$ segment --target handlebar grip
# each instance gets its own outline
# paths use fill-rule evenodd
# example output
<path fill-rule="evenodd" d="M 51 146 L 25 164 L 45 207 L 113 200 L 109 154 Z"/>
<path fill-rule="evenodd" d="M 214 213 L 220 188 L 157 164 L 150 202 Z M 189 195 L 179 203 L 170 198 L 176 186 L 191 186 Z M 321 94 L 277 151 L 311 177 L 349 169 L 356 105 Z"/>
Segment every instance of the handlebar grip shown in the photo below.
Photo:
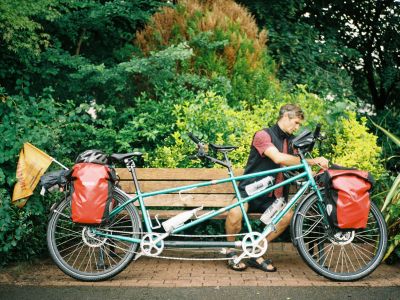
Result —
<path fill-rule="evenodd" d="M 189 132 L 188 135 L 191 140 L 195 143 L 197 144 L 201 143 L 200 139 L 198 138 L 194 135 L 192 134 L 194 133 Z"/>
<path fill-rule="evenodd" d="M 321 129 L 322 124 L 321 126 L 321 124 L 317 124 L 317 125 L 314 132 L 314 138 L 319 138 Z"/>

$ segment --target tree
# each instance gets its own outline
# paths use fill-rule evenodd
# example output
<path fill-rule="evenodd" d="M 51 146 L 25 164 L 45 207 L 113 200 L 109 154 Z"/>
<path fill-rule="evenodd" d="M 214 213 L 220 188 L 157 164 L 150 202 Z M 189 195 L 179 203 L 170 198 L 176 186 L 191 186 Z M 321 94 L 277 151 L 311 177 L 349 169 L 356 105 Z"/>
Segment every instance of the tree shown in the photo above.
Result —
<path fill-rule="evenodd" d="M 340 68 L 343 60 L 339 50 L 341 47 L 336 40 L 328 37 L 322 37 L 317 29 L 313 25 L 306 23 L 307 15 L 302 14 L 305 6 L 305 1 L 282 0 L 284 1 L 270 1 L 258 0 L 254 1 L 240 0 L 241 3 L 249 8 L 256 18 L 258 24 L 261 28 L 265 27 L 268 31 L 268 49 L 276 62 L 278 66 L 278 76 L 291 90 L 295 90 L 297 84 L 305 84 L 308 90 L 324 97 L 328 96 L 336 99 L 351 98 L 354 94 L 351 87 L 351 79 L 347 71 Z"/>
<path fill-rule="evenodd" d="M 352 96 L 353 91 L 345 86 L 352 84 L 355 95 L 365 102 L 372 102 L 376 109 L 380 110 L 389 105 L 397 105 L 396 100 L 400 94 L 400 21 L 399 17 L 400 2 L 392 0 L 329 1 L 323 0 L 311 0 L 295 1 L 291 0 L 273 1 L 253 1 L 241 0 L 255 15 L 260 25 L 268 28 L 270 37 L 269 48 L 280 65 L 280 77 L 292 83 L 307 83 L 313 91 L 332 89 L 333 94 L 341 93 L 346 97 Z"/>
<path fill-rule="evenodd" d="M 275 65 L 270 55 L 266 51 L 266 32 L 258 28 L 253 17 L 246 8 L 239 5 L 232 0 L 216 0 L 212 1 L 192 0 L 180 0 L 175 8 L 165 7 L 159 12 L 153 15 L 151 19 L 144 29 L 137 34 L 136 43 L 146 56 L 152 51 L 159 51 L 167 47 L 181 43 L 187 44 L 193 51 L 192 59 L 176 66 L 180 74 L 185 74 L 189 78 L 194 76 L 213 83 L 219 91 L 223 90 L 232 106 L 240 105 L 240 101 L 246 101 L 251 104 L 255 104 L 264 98 L 275 98 L 280 87 L 275 75 Z M 191 84 L 195 83 L 199 79 L 193 80 Z"/>
<path fill-rule="evenodd" d="M 350 57 L 344 55 L 347 60 L 343 65 L 352 75 L 357 92 L 364 100 L 369 96 L 377 110 L 382 110 L 388 105 L 395 105 L 400 92 L 400 2 L 393 0 L 382 0 L 374 1 L 370 0 L 354 1 L 320 1 L 311 0 L 306 2 L 305 10 L 310 12 L 310 19 L 317 28 L 328 35 L 335 37 L 343 43 L 347 48 L 356 50 L 359 55 Z M 369 95 L 363 91 L 364 85 L 368 87 Z"/>
<path fill-rule="evenodd" d="M 5 0 L 0 2 L 0 41 L 2 45 L 0 49 L 0 81 L 10 95 L 20 91 L 22 86 L 26 93 L 40 94 L 44 88 L 51 86 L 55 89 L 55 97 L 62 100 L 80 97 L 81 101 L 96 98 L 100 102 L 113 98 L 116 94 L 110 94 L 106 87 L 95 90 L 90 88 L 85 91 L 85 84 L 75 79 L 75 75 L 82 70 L 102 65 L 111 67 L 129 59 L 136 50 L 132 42 L 137 30 L 143 27 L 149 17 L 162 5 L 167 5 L 162 1 L 146 1 L 136 0 L 116 1 L 46 0 L 42 1 L 22 0 L 16 6 L 15 1 Z"/>
<path fill-rule="evenodd" d="M 40 53 L 48 46 L 50 37 L 45 31 L 42 25 L 38 20 L 40 18 L 52 20 L 58 15 L 54 9 L 57 0 L 46 0 L 42 1 L 30 0 L 20 0 L 17 6 L 14 0 L 2 0 L 0 3 L 0 79 L 3 85 L 9 87 L 15 87 L 17 79 L 20 82 L 24 80 L 24 72 L 29 64 L 30 65 L 39 58 Z"/>

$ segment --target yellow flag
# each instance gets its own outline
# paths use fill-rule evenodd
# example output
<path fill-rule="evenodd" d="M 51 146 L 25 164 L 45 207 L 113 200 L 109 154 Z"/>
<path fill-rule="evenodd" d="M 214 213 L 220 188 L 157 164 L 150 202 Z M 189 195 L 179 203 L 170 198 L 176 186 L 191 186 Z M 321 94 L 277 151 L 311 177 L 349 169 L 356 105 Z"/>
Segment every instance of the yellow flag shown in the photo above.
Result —
<path fill-rule="evenodd" d="M 23 147 L 21 150 L 17 167 L 16 177 L 18 181 L 15 186 L 13 192 L 12 203 L 19 207 L 23 207 L 26 202 L 28 197 L 32 195 L 35 188 L 39 181 L 41 176 L 42 176 L 53 161 L 52 157 L 51 157 L 39 149 L 35 147 L 29 143 L 24 143 Z"/>

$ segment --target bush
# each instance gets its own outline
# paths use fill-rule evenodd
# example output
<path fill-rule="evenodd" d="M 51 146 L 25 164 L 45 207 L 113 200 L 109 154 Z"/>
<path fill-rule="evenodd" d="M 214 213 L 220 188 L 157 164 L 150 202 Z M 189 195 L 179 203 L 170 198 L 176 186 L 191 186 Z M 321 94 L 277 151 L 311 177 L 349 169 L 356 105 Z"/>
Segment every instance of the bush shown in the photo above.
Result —
<path fill-rule="evenodd" d="M 229 106 L 227 99 L 212 92 L 201 93 L 194 99 L 186 101 L 180 105 L 175 105 L 174 113 L 177 121 L 175 125 L 176 131 L 166 141 L 164 145 L 157 147 L 156 151 L 148 157 L 148 163 L 153 167 L 198 167 L 203 164 L 198 161 L 192 161 L 188 158 L 195 150 L 194 145 L 187 136 L 187 132 L 192 132 L 205 141 L 218 144 L 230 144 L 239 147 L 229 155 L 234 167 L 241 168 L 245 166 L 248 156 L 253 135 L 256 131 L 269 126 L 275 123 L 280 106 L 286 103 L 295 102 L 302 106 L 307 117 L 306 126 L 315 127 L 316 123 L 328 124 L 326 120 L 322 117 L 326 107 L 324 102 L 316 96 L 299 89 L 297 93 L 290 95 L 284 95 L 280 101 L 262 100 L 259 105 L 249 106 L 243 101 L 241 109 L 235 109 Z"/>
<path fill-rule="evenodd" d="M 60 119 L 57 115 L 62 115 L 60 106 L 55 103 L 50 94 L 51 90 L 46 90 L 43 96 L 39 98 L 16 96 L 9 97 L 2 92 L 2 101 L 0 105 L 0 115 L 2 119 L 0 130 L 2 134 L 2 143 L 0 143 L 0 230 L 0 264 L 3 265 L 10 261 L 17 260 L 25 260 L 42 253 L 46 245 L 44 236 L 47 220 L 47 214 L 50 203 L 37 195 L 32 196 L 25 207 L 21 209 L 11 205 L 12 188 L 15 181 L 15 174 L 18 155 L 23 143 L 28 141 L 47 152 L 52 154 L 60 149 L 58 136 L 61 132 Z"/>
<path fill-rule="evenodd" d="M 266 30 L 259 31 L 256 22 L 246 9 L 232 1 L 220 1 L 180 1 L 176 8 L 164 7 L 160 12 L 153 15 L 148 25 L 136 35 L 136 43 L 146 56 L 153 51 L 162 49 L 185 42 L 193 49 L 194 56 L 189 60 L 177 64 L 177 70 L 181 73 L 195 74 L 209 79 L 218 83 L 221 77 L 229 81 L 232 88 L 226 95 L 231 105 L 238 105 L 242 99 L 256 105 L 263 97 L 272 98 L 280 91 L 279 83 L 275 77 L 275 64 L 267 53 L 265 45 L 267 40 Z"/>
<path fill-rule="evenodd" d="M 260 104 L 250 107 L 243 103 L 241 109 L 231 108 L 228 104 L 227 99 L 212 92 L 201 93 L 194 99 L 175 106 L 174 112 L 177 121 L 175 125 L 176 131 L 166 141 L 164 145 L 157 147 L 156 151 L 148 157 L 148 164 L 153 167 L 201 167 L 204 163 L 197 161 L 191 161 L 188 157 L 195 152 L 195 146 L 187 136 L 187 132 L 192 132 L 207 142 L 219 144 L 230 144 L 240 147 L 229 155 L 234 167 L 244 168 L 247 160 L 253 135 L 256 131 L 274 124 L 281 105 L 292 102 L 298 104 L 303 108 L 306 118 L 305 126 L 314 129 L 317 123 L 321 123 L 329 138 L 321 149 L 316 149 L 315 154 L 321 154 L 330 158 L 333 162 L 344 166 L 355 167 L 372 172 L 377 180 L 385 171 L 380 158 L 381 148 L 377 146 L 377 137 L 367 130 L 365 117 L 358 121 L 354 112 L 348 112 L 346 117 L 339 118 L 333 126 L 329 126 L 327 114 L 328 104 L 314 94 L 307 93 L 303 87 L 299 87 L 296 93 L 283 96 L 280 101 L 262 100 Z"/>
<path fill-rule="evenodd" d="M 96 106 L 97 119 L 88 114 L 89 105 L 76 106 L 71 102 L 62 105 L 55 102 L 51 95 L 51 89 L 46 89 L 41 97 L 9 96 L 1 90 L 0 114 L 2 121 L 0 125 L 0 132 L 2 132 L 2 143 L 0 143 L 0 228 L 0 264 L 4 265 L 10 261 L 25 260 L 43 253 L 46 248 L 45 232 L 50 205 L 54 202 L 56 198 L 43 198 L 35 193 L 21 210 L 11 204 L 11 196 L 13 189 L 19 152 L 24 142 L 29 142 L 68 166 L 74 160 L 78 153 L 89 148 L 99 148 L 111 153 L 115 147 L 116 132 L 112 120 L 115 116 L 115 111 L 112 107 Z M 59 167 L 53 164 L 54 169 Z"/>
<path fill-rule="evenodd" d="M 362 170 L 366 170 L 370 172 L 374 175 L 375 179 L 379 179 L 385 172 L 381 155 L 382 148 L 377 145 L 377 136 L 369 132 L 368 128 L 366 125 L 366 118 L 363 117 L 358 121 L 354 112 L 349 112 L 347 118 L 345 117 L 340 118 L 337 122 L 338 126 L 335 135 L 335 143 L 331 157 L 332 161 L 337 164 L 348 167 L 355 167 Z"/>

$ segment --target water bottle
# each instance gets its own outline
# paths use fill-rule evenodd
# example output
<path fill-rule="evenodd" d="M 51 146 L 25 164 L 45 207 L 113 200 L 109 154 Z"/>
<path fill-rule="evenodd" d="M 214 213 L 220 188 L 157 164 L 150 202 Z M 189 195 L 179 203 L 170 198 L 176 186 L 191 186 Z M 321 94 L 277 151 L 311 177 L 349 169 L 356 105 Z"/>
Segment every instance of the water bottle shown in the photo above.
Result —
<path fill-rule="evenodd" d="M 170 232 L 182 225 L 191 218 L 196 215 L 196 213 L 202 209 L 203 209 L 203 206 L 202 206 L 189 211 L 184 211 L 181 213 L 163 222 L 162 225 L 164 229 L 166 232 Z"/>
<path fill-rule="evenodd" d="M 274 216 L 282 209 L 284 208 L 285 204 L 284 198 L 282 197 L 278 198 L 273 202 L 273 203 L 263 214 L 260 219 L 264 224 L 268 225 L 271 221 Z"/>
<path fill-rule="evenodd" d="M 265 189 L 273 184 L 274 179 L 272 176 L 268 176 L 266 177 L 253 183 L 246 185 L 245 189 L 246 193 L 250 196 L 256 193 Z"/>

